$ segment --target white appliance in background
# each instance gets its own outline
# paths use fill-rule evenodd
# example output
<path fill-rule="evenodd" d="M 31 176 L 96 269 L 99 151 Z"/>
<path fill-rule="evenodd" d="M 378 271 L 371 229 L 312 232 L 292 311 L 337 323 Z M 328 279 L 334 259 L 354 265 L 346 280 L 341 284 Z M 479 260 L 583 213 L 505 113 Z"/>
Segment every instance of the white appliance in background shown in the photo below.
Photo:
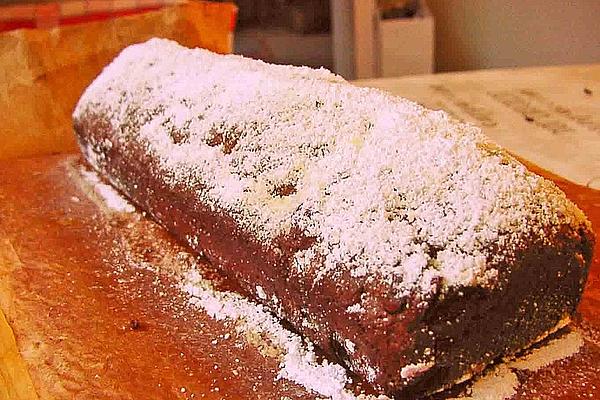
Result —
<path fill-rule="evenodd" d="M 409 18 L 403 18 L 379 19 L 378 31 L 376 35 L 379 59 L 379 77 L 390 77 L 414 74 L 425 74 L 434 72 L 434 19 L 425 1 L 421 0 L 416 14 Z"/>
<path fill-rule="evenodd" d="M 434 32 L 435 28 L 434 19 L 425 0 L 417 0 L 417 13 L 410 17 L 404 17 L 384 19 L 377 0 L 331 0 L 333 57 L 334 71 L 350 79 L 360 79 L 399 76 L 413 74 L 425 74 L 434 72 Z"/>
<path fill-rule="evenodd" d="M 434 20 L 424 0 L 328 0 L 237 0 L 240 8 L 238 26 L 235 35 L 235 52 L 274 63 L 315 66 L 324 66 L 349 79 L 358 79 L 432 73 L 434 68 Z M 410 4 L 413 11 L 409 16 L 404 15 L 401 7 L 394 9 L 385 8 L 402 3 Z"/>

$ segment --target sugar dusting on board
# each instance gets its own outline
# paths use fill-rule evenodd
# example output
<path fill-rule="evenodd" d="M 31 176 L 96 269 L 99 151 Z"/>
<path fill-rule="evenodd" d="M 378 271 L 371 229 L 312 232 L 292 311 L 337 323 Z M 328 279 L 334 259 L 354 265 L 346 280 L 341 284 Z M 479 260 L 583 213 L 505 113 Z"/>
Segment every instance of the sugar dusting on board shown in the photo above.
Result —
<path fill-rule="evenodd" d="M 233 217 L 239 225 L 266 245 L 276 246 L 277 239 L 295 229 L 316 240 L 310 248 L 297 251 L 293 261 L 298 272 L 318 269 L 315 280 L 350 269 L 354 278 L 383 279 L 400 294 L 419 293 L 426 297 L 440 281 L 443 287 L 493 284 L 496 277 L 495 260 L 510 257 L 512 249 L 518 248 L 523 232 L 534 232 L 545 241 L 564 224 L 580 225 L 585 217 L 554 185 L 533 174 L 488 141 L 477 128 L 451 120 L 446 113 L 427 110 L 412 102 L 372 89 L 354 87 L 329 71 L 267 64 L 237 56 L 223 56 L 199 49 L 187 49 L 167 40 L 153 40 L 125 49 L 85 92 L 73 113 L 76 122 L 101 114 L 113 133 L 110 139 L 84 144 L 82 150 L 94 168 L 105 170 L 108 152 L 114 145 L 126 153 L 134 147 L 158 162 L 156 173 L 165 176 L 166 184 L 191 190 L 204 203 Z M 491 245 L 499 245 L 502 251 L 489 253 Z"/>
<path fill-rule="evenodd" d="M 584 344 L 584 339 L 580 332 L 573 330 L 560 337 L 549 341 L 541 346 L 513 360 L 508 360 L 496 366 L 491 367 L 480 377 L 473 382 L 469 388 L 469 394 L 460 398 L 474 400 L 498 400 L 509 399 L 516 394 L 520 384 L 515 370 L 521 370 L 536 371 L 542 368 L 549 366 L 555 362 L 566 359 L 577 353 Z"/>
<path fill-rule="evenodd" d="M 191 270 L 184 278 L 180 288 L 190 295 L 190 303 L 205 310 L 208 315 L 218 320 L 236 320 L 236 329 L 245 332 L 254 332 L 265 336 L 269 343 L 280 351 L 281 368 L 278 374 L 278 379 L 287 379 L 300 385 L 311 391 L 334 400 L 390 400 L 387 396 L 381 395 L 377 396 L 361 394 L 356 396 L 348 388 L 353 383 L 342 366 L 325 360 L 319 362 L 311 342 L 283 327 L 277 318 L 263 306 L 253 302 L 236 293 L 218 291 L 213 288 L 211 282 L 203 278 L 197 270 Z M 468 386 L 467 394 L 459 397 L 463 399 L 478 400 L 496 400 L 509 399 L 515 394 L 520 384 L 515 370 L 526 370 L 535 371 L 572 356 L 577 353 L 584 343 L 583 337 L 578 331 L 573 330 L 558 338 L 553 339 L 517 358 L 487 368 L 483 375 L 475 378 Z"/>
<path fill-rule="evenodd" d="M 522 370 L 536 371 L 555 362 L 569 357 L 577 353 L 584 343 L 583 336 L 577 331 L 573 331 L 560 338 L 552 340 L 544 346 L 531 351 L 531 353 L 509 363 L 511 368 Z"/>
<path fill-rule="evenodd" d="M 233 320 L 237 322 L 237 329 L 258 333 L 266 336 L 272 346 L 276 347 L 281 353 L 280 369 L 277 379 L 286 379 L 296 383 L 322 396 L 326 396 L 334 400 L 390 400 L 385 396 L 355 395 L 345 388 L 351 381 L 343 367 L 337 364 L 325 360 L 319 361 L 313 347 L 312 343 L 283 327 L 277 318 L 260 305 L 253 302 L 236 293 L 216 291 L 212 286 L 210 281 L 203 278 L 197 270 L 191 270 L 183 281 L 182 289 L 190 294 L 190 303 L 205 310 L 208 315 L 218 320 Z"/>
<path fill-rule="evenodd" d="M 509 399 L 516 393 L 516 389 L 519 385 L 518 378 L 505 363 L 497 366 L 493 367 L 478 379 L 473 382 L 469 389 L 469 395 L 459 398 L 474 400 L 502 400 Z"/>
<path fill-rule="evenodd" d="M 135 207 L 124 198 L 111 186 L 102 182 L 97 173 L 93 171 L 90 171 L 82 167 L 80 170 L 81 176 L 93 187 L 95 194 L 101 198 L 105 207 L 116 212 L 125 212 L 127 213 L 135 211 Z"/>

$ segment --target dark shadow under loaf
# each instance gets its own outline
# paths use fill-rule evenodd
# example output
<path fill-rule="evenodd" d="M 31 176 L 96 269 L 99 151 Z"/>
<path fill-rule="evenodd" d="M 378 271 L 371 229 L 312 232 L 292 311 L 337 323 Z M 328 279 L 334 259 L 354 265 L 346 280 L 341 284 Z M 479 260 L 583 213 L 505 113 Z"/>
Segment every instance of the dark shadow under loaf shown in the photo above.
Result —
<path fill-rule="evenodd" d="M 104 178 L 194 250 L 204 252 L 210 260 L 238 281 L 248 296 L 264 304 L 317 344 L 327 356 L 336 359 L 379 391 L 392 395 L 423 394 L 445 388 L 478 372 L 499 356 L 514 354 L 568 323 L 578 304 L 586 279 L 594 242 L 591 229 L 581 212 L 552 184 L 532 174 L 498 148 L 486 142 L 477 129 L 450 120 L 445 114 L 428 111 L 410 102 L 373 90 L 355 88 L 325 71 L 266 65 L 260 62 L 185 49 L 166 41 L 155 40 L 126 49 L 85 92 L 74 114 L 74 125 L 84 157 Z"/>

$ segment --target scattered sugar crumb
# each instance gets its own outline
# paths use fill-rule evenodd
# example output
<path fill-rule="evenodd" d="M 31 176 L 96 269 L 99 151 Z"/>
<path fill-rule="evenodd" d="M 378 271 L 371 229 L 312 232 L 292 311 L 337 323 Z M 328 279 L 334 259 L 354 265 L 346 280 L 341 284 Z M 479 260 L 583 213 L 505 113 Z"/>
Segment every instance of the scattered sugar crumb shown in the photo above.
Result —
<path fill-rule="evenodd" d="M 351 354 L 353 354 L 355 351 L 355 343 L 348 339 L 345 339 L 344 342 L 344 346 L 347 351 Z"/>
<path fill-rule="evenodd" d="M 471 392 L 469 396 L 461 397 L 461 399 L 480 400 L 501 400 L 508 399 L 514 395 L 519 384 L 518 378 L 514 372 L 505 364 L 500 364 L 475 381 L 471 387 Z"/>
<path fill-rule="evenodd" d="M 508 361 L 493 367 L 481 377 L 474 379 L 470 387 L 471 393 L 465 397 L 461 397 L 461 399 L 483 400 L 500 400 L 509 398 L 513 396 L 520 384 L 514 370 L 523 370 L 536 371 L 557 361 L 565 359 L 577 353 L 584 343 L 583 336 L 578 331 L 574 330 L 564 336 L 550 341 L 539 348 L 535 349 L 530 353 L 512 361 Z"/>
<path fill-rule="evenodd" d="M 402 368 L 400 374 L 403 379 L 410 379 L 432 368 L 436 364 L 433 362 L 427 362 L 429 363 L 408 364 Z"/>
<path fill-rule="evenodd" d="M 130 213 L 135 211 L 135 207 L 119 194 L 113 187 L 102 182 L 96 172 L 87 170 L 82 167 L 80 171 L 83 178 L 94 188 L 94 192 L 98 195 L 108 209 L 118 212 Z"/>
<path fill-rule="evenodd" d="M 257 295 L 260 299 L 265 300 L 267 297 L 266 292 L 265 294 L 263 287 L 259 285 L 257 285 L 256 288 Z"/>
<path fill-rule="evenodd" d="M 577 353 L 584 343 L 583 335 L 576 330 L 574 330 L 564 336 L 553 340 L 541 347 L 533 350 L 531 353 L 507 364 L 512 368 L 523 370 L 536 371 L 541 368 L 545 367 L 555 362 L 572 356 Z"/>
<path fill-rule="evenodd" d="M 360 303 L 356 303 L 352 305 L 347 307 L 346 311 L 349 313 L 362 313 L 366 311 Z"/>

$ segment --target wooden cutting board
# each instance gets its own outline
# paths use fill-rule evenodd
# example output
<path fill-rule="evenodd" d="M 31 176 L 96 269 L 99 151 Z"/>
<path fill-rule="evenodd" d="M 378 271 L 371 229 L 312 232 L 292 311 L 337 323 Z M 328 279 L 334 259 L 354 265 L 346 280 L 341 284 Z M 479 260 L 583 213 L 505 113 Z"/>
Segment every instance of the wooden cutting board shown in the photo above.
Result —
<path fill-rule="evenodd" d="M 191 255 L 159 226 L 138 212 L 117 212 L 107 208 L 88 183 L 81 180 L 79 155 L 60 155 L 0 162 L 0 307 L 7 321 L 0 319 L 0 398 L 33 399 L 109 398 L 114 399 L 314 399 L 318 396 L 287 380 L 277 380 L 278 358 L 264 351 L 260 342 L 238 332 L 229 322 L 215 320 L 202 311 L 189 305 L 188 299 L 176 286 L 177 276 L 194 262 L 201 264 L 204 271 L 220 289 L 235 290 L 235 284 L 227 281 L 198 257 Z M 597 245 L 588 283 L 574 329 L 583 337 L 583 345 L 575 355 L 532 372 L 523 370 L 515 371 L 520 383 L 513 398 L 567 399 L 600 397 L 600 253 Z M 541 173 L 554 180 L 584 211 L 600 232 L 600 192 L 577 185 L 538 169 Z M 435 398 L 446 398 L 470 392 L 467 384 Z"/>

